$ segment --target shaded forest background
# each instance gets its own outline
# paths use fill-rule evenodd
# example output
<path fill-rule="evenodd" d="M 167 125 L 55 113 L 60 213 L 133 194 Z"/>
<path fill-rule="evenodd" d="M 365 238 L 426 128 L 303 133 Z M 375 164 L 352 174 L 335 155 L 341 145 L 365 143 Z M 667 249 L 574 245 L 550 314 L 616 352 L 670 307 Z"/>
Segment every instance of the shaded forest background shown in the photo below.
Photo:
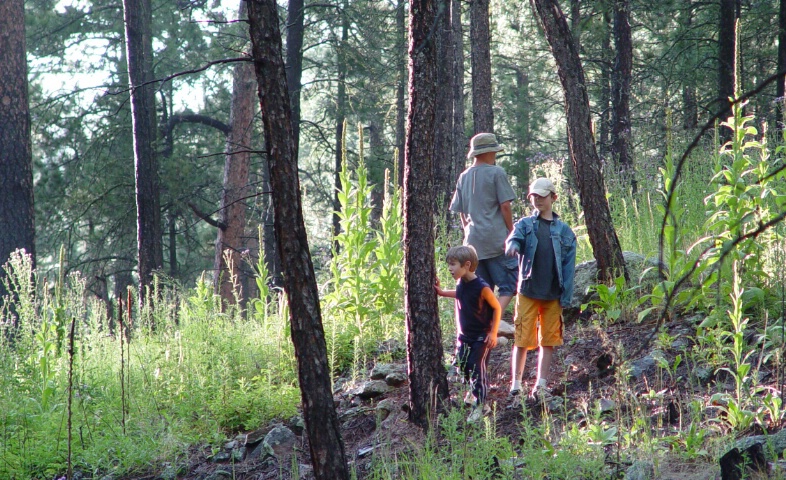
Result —
<path fill-rule="evenodd" d="M 60 247 L 64 246 L 69 270 L 79 270 L 90 280 L 88 289 L 103 298 L 115 297 L 136 281 L 136 237 L 133 150 L 121 5 L 116 2 L 28 2 L 26 8 L 35 191 L 37 264 L 45 271 L 58 264 Z M 330 255 L 336 199 L 337 160 L 345 149 L 351 166 L 356 163 L 359 150 L 364 147 L 375 198 L 380 198 L 385 168 L 402 175 L 406 34 L 403 2 L 349 2 L 305 5 L 299 119 L 299 165 L 310 243 L 318 271 L 325 268 Z M 723 106 L 724 94 L 718 89 L 724 72 L 719 44 L 724 38 L 722 9 L 728 2 L 630 2 L 632 50 L 629 129 L 613 133 L 612 95 L 616 81 L 614 2 L 573 2 L 564 4 L 584 67 L 598 151 L 603 160 L 605 179 L 611 192 L 630 192 L 630 180 L 639 185 L 638 195 L 650 194 L 667 147 L 667 136 L 676 152 L 691 139 L 701 124 Z M 154 143 L 160 166 L 160 206 L 164 279 L 187 286 L 214 267 L 217 228 L 197 216 L 220 217 L 224 161 L 232 93 L 231 64 L 217 64 L 196 73 L 211 62 L 242 56 L 248 32 L 237 22 L 237 5 L 206 2 L 153 3 L 153 79 L 170 79 L 155 83 L 157 137 Z M 499 161 L 519 189 L 527 184 L 530 173 L 549 160 L 567 166 L 563 97 L 546 42 L 526 2 L 491 2 L 490 7 L 493 129 L 508 148 Z M 778 70 L 778 2 L 731 2 L 739 19 L 739 89 L 746 92 Z M 437 170 L 438 197 L 445 201 L 463 164 L 468 137 L 474 132 L 469 17 L 471 4 L 462 4 L 463 126 L 458 122 L 448 167 Z M 258 122 L 248 127 L 254 130 L 249 176 L 240 202 L 245 206 L 244 247 L 255 265 L 257 226 L 271 226 L 269 195 L 260 153 L 264 148 Z M 774 130 L 777 107 L 775 82 L 750 101 L 746 110 Z M 628 142 L 633 175 L 626 181 L 611 149 L 620 135 Z M 363 127 L 365 145 L 358 145 L 357 124 Z M 254 283 L 245 281 L 246 292 L 253 297 Z M 569 166 L 565 168 L 568 189 L 572 184 Z M 282 22 L 287 15 L 287 5 L 280 5 Z M 518 201 L 518 214 L 526 207 Z"/>

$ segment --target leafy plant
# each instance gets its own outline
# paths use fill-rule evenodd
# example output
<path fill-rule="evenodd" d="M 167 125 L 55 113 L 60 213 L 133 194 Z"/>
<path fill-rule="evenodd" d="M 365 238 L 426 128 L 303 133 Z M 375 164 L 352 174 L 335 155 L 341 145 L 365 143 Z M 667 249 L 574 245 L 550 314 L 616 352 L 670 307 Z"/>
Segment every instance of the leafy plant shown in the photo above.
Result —
<path fill-rule="evenodd" d="M 625 276 L 619 276 L 614 279 L 614 284 L 610 286 L 603 284 L 598 284 L 591 287 L 591 290 L 597 294 L 598 298 L 592 300 L 588 303 L 581 306 L 582 311 L 590 307 L 607 321 L 613 323 L 622 317 L 624 319 L 631 314 L 635 303 L 634 298 L 636 293 L 640 288 L 639 286 L 625 287 Z"/>

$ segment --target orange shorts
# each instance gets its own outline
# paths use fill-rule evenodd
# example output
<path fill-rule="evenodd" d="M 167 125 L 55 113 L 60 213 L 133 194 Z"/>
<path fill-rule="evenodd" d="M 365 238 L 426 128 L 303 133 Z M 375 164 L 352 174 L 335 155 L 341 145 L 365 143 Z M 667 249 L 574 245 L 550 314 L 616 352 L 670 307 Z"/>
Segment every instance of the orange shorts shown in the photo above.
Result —
<path fill-rule="evenodd" d="M 516 299 L 515 312 L 515 335 L 514 346 L 531 350 L 543 346 L 558 346 L 563 345 L 563 327 L 562 308 L 558 300 L 542 300 L 534 299 L 518 294 Z"/>

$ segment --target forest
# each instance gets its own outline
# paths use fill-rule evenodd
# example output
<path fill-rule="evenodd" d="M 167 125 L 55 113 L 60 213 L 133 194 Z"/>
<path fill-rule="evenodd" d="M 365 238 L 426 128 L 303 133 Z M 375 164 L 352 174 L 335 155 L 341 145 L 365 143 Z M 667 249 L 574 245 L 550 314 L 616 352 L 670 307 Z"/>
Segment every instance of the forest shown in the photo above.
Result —
<path fill-rule="evenodd" d="M 786 478 L 786 238 L 786 0 L 174 0 L 2 0 L 0 9 L 0 479 L 467 479 L 472 478 L 697 479 Z M 492 353 L 489 364 L 491 413 L 478 424 L 467 424 L 466 387 L 451 374 L 456 331 L 453 302 L 437 299 L 433 281 L 451 282 L 444 254 L 463 239 L 461 219 L 448 208 L 459 175 L 469 164 L 470 137 L 492 131 L 505 147 L 496 157 L 515 191 L 513 221 L 531 213 L 527 185 L 538 176 L 553 179 L 559 193 L 554 209 L 577 234 L 576 292 L 564 315 L 565 345 L 555 350 L 550 402 L 537 405 L 510 402 L 510 333 Z M 532 354 L 523 381 L 532 383 L 536 366 Z M 512 330 L 515 301 L 502 315 Z"/>

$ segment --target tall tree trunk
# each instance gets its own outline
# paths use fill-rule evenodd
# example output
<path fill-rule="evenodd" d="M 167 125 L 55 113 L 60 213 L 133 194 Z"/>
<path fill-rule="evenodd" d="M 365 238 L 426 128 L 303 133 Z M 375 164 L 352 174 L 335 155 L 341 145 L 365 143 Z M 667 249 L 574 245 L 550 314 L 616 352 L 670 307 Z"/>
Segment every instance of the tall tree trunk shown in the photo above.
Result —
<path fill-rule="evenodd" d="M 429 427 L 428 420 L 436 418 L 433 407 L 442 408 L 442 403 L 449 396 L 446 372 L 442 362 L 442 335 L 438 319 L 436 296 L 433 290 L 433 284 L 436 273 L 434 262 L 433 213 L 433 164 L 435 143 L 433 126 L 435 118 L 437 63 L 437 44 L 431 32 L 436 20 L 437 4 L 435 0 L 410 0 L 409 77 L 409 107 L 405 162 L 404 201 L 404 230 L 403 234 L 405 287 L 405 311 L 407 330 L 408 371 L 410 383 L 410 421 L 425 429 Z"/>
<path fill-rule="evenodd" d="M 782 72 L 786 71 L 786 0 L 780 0 L 779 5 L 779 21 L 778 44 L 778 71 Z M 776 96 L 777 100 L 776 113 L 776 124 L 780 133 L 786 126 L 786 120 L 784 117 L 786 110 L 786 72 L 778 78 L 776 85 Z"/>
<path fill-rule="evenodd" d="M 529 166 L 527 159 L 531 140 L 530 135 L 530 114 L 532 102 L 529 97 L 529 79 L 528 72 L 519 66 L 514 69 L 516 81 L 516 131 L 517 133 L 515 141 L 516 147 L 516 153 L 515 162 L 520 167 L 516 169 L 519 176 L 519 185 L 527 185 L 530 183 Z"/>
<path fill-rule="evenodd" d="M 268 168 L 263 168 L 261 172 L 261 181 L 263 194 L 261 205 L 262 213 L 263 233 L 262 237 L 263 247 L 262 249 L 265 263 L 269 272 L 271 284 L 276 287 L 283 287 L 283 279 L 281 258 L 277 246 L 276 234 L 275 230 L 273 205 L 271 197 L 270 177 Z"/>
<path fill-rule="evenodd" d="M 178 274 L 177 249 L 177 235 L 176 222 L 177 216 L 176 211 L 170 210 L 168 217 L 168 221 L 169 259 L 169 274 L 172 278 L 176 278 Z"/>
<path fill-rule="evenodd" d="M 615 50 L 615 66 L 612 70 L 612 127 L 611 132 L 612 142 L 611 149 L 614 160 L 618 166 L 622 182 L 630 184 L 631 190 L 635 195 L 637 190 L 631 144 L 630 93 L 631 84 L 633 51 L 630 21 L 630 5 L 629 0 L 614 0 L 614 19 L 613 23 Z"/>
<path fill-rule="evenodd" d="M 24 0 L 5 0 L 0 3 L 0 280 L 6 275 L 2 268 L 13 251 L 22 248 L 35 260 L 34 198 L 33 193 L 32 156 L 27 72 L 24 4 Z M 0 281 L 0 306 L 8 292 Z"/>
<path fill-rule="evenodd" d="M 395 145 L 397 149 L 397 153 L 395 169 L 396 181 L 399 186 L 403 188 L 404 170 L 404 159 L 407 111 L 406 106 L 407 62 L 406 63 L 407 49 L 406 10 L 407 1 L 403 0 L 399 0 L 396 12 L 397 52 L 397 73 L 396 96 L 396 116 Z"/>
<path fill-rule="evenodd" d="M 309 249 L 302 210 L 296 152 L 294 142 L 276 0 L 248 0 L 250 32 L 255 70 L 258 83 L 274 209 L 278 247 L 284 266 L 284 286 L 290 310 L 291 333 L 297 360 L 302 404 L 314 474 L 317 479 L 334 480 L 350 479 L 341 432 L 333 401 L 325 340 L 317 285 Z"/>
<path fill-rule="evenodd" d="M 434 126 L 435 154 L 433 167 L 434 189 L 434 201 L 435 211 L 441 213 L 443 218 L 449 218 L 449 204 L 454 184 L 450 180 L 454 144 L 452 140 L 453 129 L 452 124 L 453 120 L 452 87 L 454 69 L 453 64 L 453 39 L 450 9 L 451 0 L 437 0 L 437 27 L 436 44 L 437 52 L 435 121 Z"/>
<path fill-rule="evenodd" d="M 612 18 L 608 8 L 604 5 L 603 16 L 603 30 L 601 42 L 602 61 L 601 62 L 601 85 L 599 105 L 599 124 L 597 142 L 600 150 L 599 154 L 602 159 L 606 159 L 609 155 L 610 148 L 611 112 L 611 97 L 612 65 L 611 52 Z"/>
<path fill-rule="evenodd" d="M 346 8 L 348 3 L 345 0 L 341 15 L 342 22 L 341 29 L 341 39 L 336 48 L 338 81 L 336 103 L 335 143 L 333 211 L 332 220 L 334 237 L 340 233 L 341 229 L 339 213 L 341 208 L 338 194 L 341 188 L 340 175 L 342 168 L 343 156 L 345 147 L 344 142 L 345 133 L 344 131 L 346 116 L 346 73 L 347 69 L 345 49 L 347 44 L 349 27 Z"/>
<path fill-rule="evenodd" d="M 152 284 L 155 271 L 163 268 L 163 255 L 158 162 L 153 147 L 156 133 L 155 88 L 152 83 L 153 77 L 152 20 L 151 0 L 123 0 L 129 80 L 131 91 L 132 121 L 133 126 L 136 190 L 138 271 L 140 282 L 140 302 L 144 301 Z"/>
<path fill-rule="evenodd" d="M 735 0 L 720 0 L 718 35 L 718 110 L 723 113 L 720 120 L 725 121 L 731 114 L 729 99 L 735 95 L 735 79 L 736 61 L 735 57 L 736 45 L 736 22 L 737 18 Z M 731 139 L 731 131 L 727 128 L 720 128 L 721 137 L 724 141 Z"/>
<path fill-rule="evenodd" d="M 565 105 L 568 128 L 568 141 L 571 160 L 576 171 L 581 205 L 584 212 L 588 235 L 599 272 L 599 279 L 606 282 L 623 273 L 627 275 L 620 245 L 611 217 L 599 158 L 596 151 L 591 128 L 591 116 L 583 69 L 578 54 L 573 43 L 567 22 L 556 0 L 529 0 L 539 18 L 557 65 L 558 74 L 565 96 Z"/>
<path fill-rule="evenodd" d="M 464 60 L 464 45 L 462 19 L 462 5 L 461 0 L 451 0 L 451 19 L 453 39 L 453 53 L 454 57 L 453 66 L 454 67 L 452 89 L 453 119 L 452 123 L 453 129 L 453 162 L 451 169 L 450 186 L 454 186 L 457 181 L 459 175 L 464 169 L 466 165 L 466 153 L 468 149 L 468 142 L 465 129 Z"/>
<path fill-rule="evenodd" d="M 472 98 L 474 133 L 489 132 L 494 132 L 494 126 L 492 94 L 490 44 L 491 36 L 489 21 L 489 0 L 470 0 L 470 36 L 472 80 Z"/>
<path fill-rule="evenodd" d="M 286 56 L 287 84 L 292 114 L 293 132 L 296 151 L 299 150 L 300 122 L 301 114 L 300 101 L 302 69 L 302 51 L 304 35 L 304 0 L 289 0 L 287 12 L 286 45 Z"/>
<path fill-rule="evenodd" d="M 255 108 L 254 95 L 256 84 L 253 65 L 249 62 L 235 65 L 233 75 L 233 89 L 230 116 L 231 131 L 227 137 L 221 206 L 219 210 L 219 223 L 214 260 L 214 287 L 225 305 L 234 304 L 236 299 L 233 278 L 238 285 L 243 284 L 242 259 L 241 254 L 247 247 L 245 230 L 247 199 L 250 195 L 249 175 L 253 127 Z M 241 2 L 239 18 L 246 18 L 246 2 Z M 237 292 L 242 302 L 245 292 Z"/>

